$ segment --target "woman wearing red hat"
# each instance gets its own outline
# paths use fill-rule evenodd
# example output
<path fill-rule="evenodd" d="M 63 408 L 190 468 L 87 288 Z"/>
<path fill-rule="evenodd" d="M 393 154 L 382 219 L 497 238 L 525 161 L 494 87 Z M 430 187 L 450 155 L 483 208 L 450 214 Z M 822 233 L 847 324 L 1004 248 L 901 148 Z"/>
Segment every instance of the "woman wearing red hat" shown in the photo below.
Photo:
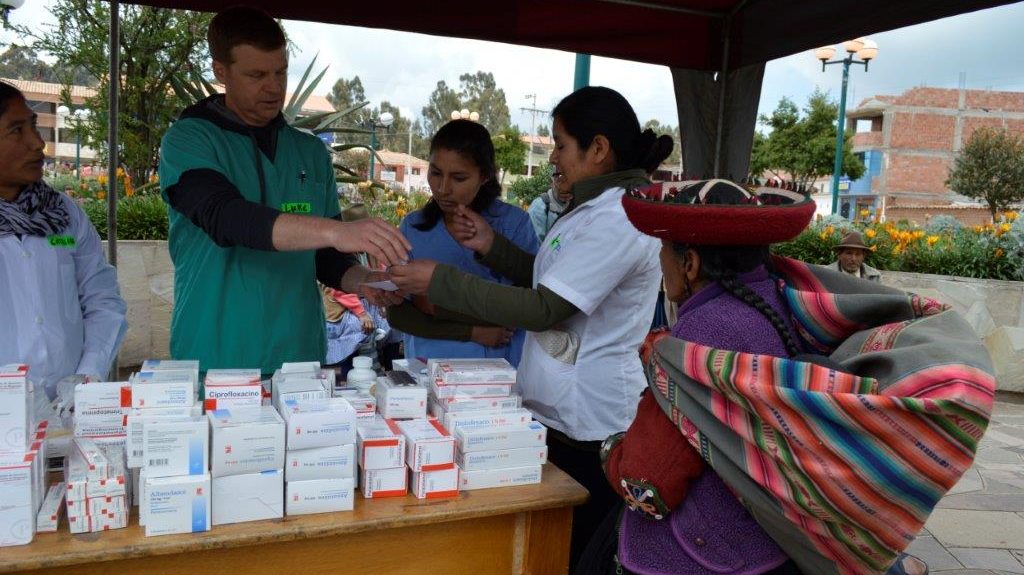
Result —
<path fill-rule="evenodd" d="M 644 349 L 650 385 L 628 432 L 610 437 L 601 450 L 609 481 L 628 504 L 620 516 L 610 516 L 588 548 L 581 573 L 699 574 L 707 573 L 924 574 L 928 566 L 904 553 L 941 497 L 968 468 L 990 414 L 994 382 L 987 353 L 968 325 L 945 305 L 818 267 L 768 255 L 769 244 L 796 237 L 813 216 L 814 202 L 794 192 L 763 189 L 756 196 L 729 182 L 714 180 L 673 188 L 662 203 L 638 197 L 623 197 L 624 211 L 641 232 L 663 239 L 661 258 L 668 296 L 681 304 L 674 332 L 650 337 Z"/>
<path fill-rule="evenodd" d="M 476 251 L 483 263 L 507 278 L 515 278 L 517 286 L 504 286 L 467 275 L 449 266 L 422 260 L 391 268 L 392 280 L 408 293 L 426 293 L 433 305 L 500 326 L 529 329 L 517 378 L 518 390 L 536 418 L 549 427 L 549 458 L 589 490 L 590 500 L 574 512 L 571 559 L 574 563 L 596 526 L 618 500 L 605 481 L 599 458 L 600 442 L 609 435 L 625 430 L 634 417 L 638 398 L 646 382 L 637 351 L 649 328 L 660 281 L 657 241 L 638 232 L 627 220 L 620 201 L 626 190 L 649 185 L 646 175 L 671 153 L 672 138 L 641 130 L 635 112 L 620 94 L 607 88 L 586 87 L 564 98 L 553 110 L 553 135 L 556 145 L 551 154 L 557 188 L 573 193 L 569 205 L 553 226 L 536 256 L 526 254 L 466 209 L 462 244 Z"/>

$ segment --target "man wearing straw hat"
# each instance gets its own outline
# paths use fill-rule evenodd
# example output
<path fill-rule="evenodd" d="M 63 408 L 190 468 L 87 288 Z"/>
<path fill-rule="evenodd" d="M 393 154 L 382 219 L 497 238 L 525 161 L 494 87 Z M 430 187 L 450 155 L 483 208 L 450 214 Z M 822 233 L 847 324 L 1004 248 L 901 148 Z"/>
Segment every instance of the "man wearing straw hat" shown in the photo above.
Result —
<path fill-rule="evenodd" d="M 864 242 L 860 233 L 856 231 L 850 231 L 834 248 L 837 252 L 837 260 L 826 267 L 861 278 L 877 282 L 881 281 L 880 271 L 864 263 L 870 249 Z"/>

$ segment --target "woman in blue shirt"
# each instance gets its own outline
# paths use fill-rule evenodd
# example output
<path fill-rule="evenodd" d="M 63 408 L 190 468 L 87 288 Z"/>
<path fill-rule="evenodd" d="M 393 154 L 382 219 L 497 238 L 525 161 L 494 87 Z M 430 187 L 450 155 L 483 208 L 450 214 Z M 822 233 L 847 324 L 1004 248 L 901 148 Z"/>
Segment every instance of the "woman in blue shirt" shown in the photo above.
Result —
<path fill-rule="evenodd" d="M 482 216 L 494 229 L 531 254 L 538 251 L 538 242 L 527 212 L 500 201 L 501 187 L 497 179 L 494 149 L 489 132 L 481 124 L 467 120 L 454 120 L 443 126 L 432 139 L 428 175 L 432 198 L 423 209 L 411 213 L 401 222 L 400 230 L 413 246 L 411 259 L 428 259 L 452 265 L 465 272 L 496 282 L 511 285 L 513 281 L 497 274 L 476 260 L 473 251 L 462 246 L 450 233 L 451 226 L 460 206 L 467 207 Z M 513 366 L 518 365 L 525 335 L 523 330 L 509 330 L 501 326 L 483 325 L 478 321 L 434 307 L 423 298 L 416 298 L 388 311 L 392 326 L 405 332 L 405 355 L 411 358 L 506 358 Z"/>

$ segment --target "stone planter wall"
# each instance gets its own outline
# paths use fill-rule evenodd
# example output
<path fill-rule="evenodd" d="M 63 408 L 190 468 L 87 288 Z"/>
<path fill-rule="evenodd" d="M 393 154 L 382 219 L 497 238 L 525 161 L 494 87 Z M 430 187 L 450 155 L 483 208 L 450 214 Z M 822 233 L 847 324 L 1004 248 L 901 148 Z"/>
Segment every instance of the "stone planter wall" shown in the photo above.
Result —
<path fill-rule="evenodd" d="M 1024 282 L 1015 282 L 884 271 L 882 283 L 948 303 L 961 313 L 985 342 L 995 362 L 1000 389 L 1024 392 Z M 147 359 L 163 359 L 169 357 L 170 316 L 173 305 L 173 270 L 165 241 L 123 241 L 118 243 L 119 275 L 123 297 L 127 300 L 129 328 L 119 357 L 120 365 L 136 365 Z"/>

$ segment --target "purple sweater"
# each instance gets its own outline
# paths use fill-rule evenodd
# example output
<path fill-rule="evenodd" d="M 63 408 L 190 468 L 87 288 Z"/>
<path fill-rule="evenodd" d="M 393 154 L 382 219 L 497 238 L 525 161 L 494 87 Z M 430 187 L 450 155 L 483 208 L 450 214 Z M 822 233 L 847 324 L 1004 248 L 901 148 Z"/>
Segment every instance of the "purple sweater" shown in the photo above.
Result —
<path fill-rule="evenodd" d="M 717 283 L 710 283 L 687 299 L 679 309 L 677 321 L 672 330 L 672 335 L 680 339 L 720 349 L 785 357 L 789 355 L 782 340 L 769 320 L 756 309 L 727 292 Z M 796 341 L 795 331 L 787 307 L 779 294 L 774 281 L 762 265 L 750 272 L 739 275 L 738 279 L 768 303 L 779 315 Z"/>

